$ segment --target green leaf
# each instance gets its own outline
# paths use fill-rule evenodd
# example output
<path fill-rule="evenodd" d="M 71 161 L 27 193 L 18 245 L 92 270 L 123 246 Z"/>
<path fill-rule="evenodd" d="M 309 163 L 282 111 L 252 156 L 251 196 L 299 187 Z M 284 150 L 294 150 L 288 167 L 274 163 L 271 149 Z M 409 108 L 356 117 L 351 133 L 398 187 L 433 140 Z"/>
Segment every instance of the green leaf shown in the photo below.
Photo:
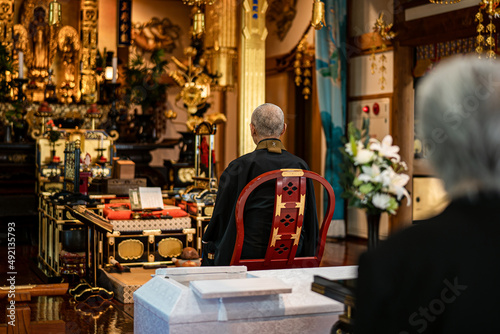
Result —
<path fill-rule="evenodd" d="M 370 183 L 366 183 L 359 186 L 359 191 L 364 194 L 368 194 L 374 190 L 374 186 Z"/>
<path fill-rule="evenodd" d="M 351 149 L 353 156 L 356 156 L 357 154 L 357 146 L 355 138 L 352 136 L 350 136 L 349 139 L 350 144 L 351 148 Z"/>

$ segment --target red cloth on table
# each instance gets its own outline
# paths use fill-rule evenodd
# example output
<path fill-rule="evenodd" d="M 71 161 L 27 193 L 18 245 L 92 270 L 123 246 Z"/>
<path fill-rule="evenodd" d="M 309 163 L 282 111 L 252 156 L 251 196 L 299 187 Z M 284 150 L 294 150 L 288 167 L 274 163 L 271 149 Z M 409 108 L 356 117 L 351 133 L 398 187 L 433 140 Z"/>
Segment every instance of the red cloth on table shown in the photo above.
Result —
<path fill-rule="evenodd" d="M 111 203 L 109 204 L 105 204 L 104 213 L 104 217 L 110 220 L 125 220 L 132 219 L 132 210 L 130 210 L 130 203 Z M 174 218 L 180 217 L 184 217 L 188 216 L 188 213 L 180 208 L 175 206 L 167 206 L 162 210 L 151 211 L 150 213 L 158 218 L 163 215 L 164 216 L 170 215 Z M 115 210 L 112 208 L 121 207 L 125 206 L 129 209 L 127 210 Z"/>

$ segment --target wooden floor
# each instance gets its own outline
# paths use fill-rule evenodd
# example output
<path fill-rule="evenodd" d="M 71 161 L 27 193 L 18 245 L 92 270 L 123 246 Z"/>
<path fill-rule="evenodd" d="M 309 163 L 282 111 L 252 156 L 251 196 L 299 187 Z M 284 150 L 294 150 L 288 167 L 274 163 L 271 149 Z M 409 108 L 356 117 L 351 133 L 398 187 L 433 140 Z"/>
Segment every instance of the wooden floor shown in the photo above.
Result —
<path fill-rule="evenodd" d="M 115 300 L 102 303 L 76 303 L 69 294 L 61 296 L 54 296 L 34 297 L 31 301 L 25 302 L 31 311 L 31 322 L 38 325 L 42 324 L 48 329 L 52 325 L 53 330 L 46 329 L 31 332 L 36 334 L 55 333 L 82 334 L 91 333 L 111 333 L 116 334 L 133 333 L 133 304 L 123 304 Z M 332 239 L 328 241 L 321 266 L 333 266 L 356 265 L 360 254 L 366 250 L 366 240 L 346 238 L 348 239 Z M 15 265 L 15 282 L 17 286 L 31 284 L 41 284 L 44 282 L 33 272 L 31 264 L 37 254 L 37 248 L 33 245 L 16 242 Z M 7 262 L 8 247 L 4 242 L 0 247 L 0 257 L 5 260 L 0 262 L 0 285 L 9 286 L 9 279 L 12 275 L 5 274 L 11 271 Z M 0 333 L 4 333 L 7 316 L 8 301 L 4 297 L 0 302 L 0 329 Z M 17 302 L 15 306 L 19 306 L 22 302 Z"/>

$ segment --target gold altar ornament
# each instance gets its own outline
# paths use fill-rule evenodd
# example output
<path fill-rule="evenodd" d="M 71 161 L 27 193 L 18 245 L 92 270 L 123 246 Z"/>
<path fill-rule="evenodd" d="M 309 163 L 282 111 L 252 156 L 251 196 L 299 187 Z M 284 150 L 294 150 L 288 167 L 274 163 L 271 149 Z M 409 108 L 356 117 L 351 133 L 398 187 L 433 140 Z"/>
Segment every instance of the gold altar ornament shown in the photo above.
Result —
<path fill-rule="evenodd" d="M 498 8 L 500 1 L 496 1 L 482 0 L 479 4 L 478 12 L 475 16 L 475 21 L 479 23 L 476 28 L 476 31 L 478 34 L 476 38 L 476 53 L 478 53 L 480 58 L 486 48 L 486 58 L 496 59 L 495 46 L 495 38 L 492 34 L 496 32 L 496 27 L 494 23 L 493 24 L 493 19 L 500 15 L 500 8 Z M 485 26 L 483 24 L 483 16 L 482 11 L 484 11 L 487 15 L 489 19 L 489 23 Z"/>
<path fill-rule="evenodd" d="M 61 20 L 62 11 L 61 10 L 61 5 L 55 0 L 49 4 L 49 25 L 53 26 L 56 25 L 60 24 Z"/>
<path fill-rule="evenodd" d="M 203 5 L 211 5 L 216 1 L 214 0 L 183 0 L 183 3 L 189 6 L 192 6 L 199 7 Z"/>
<path fill-rule="evenodd" d="M 186 123 L 189 129 L 193 130 L 196 125 L 200 123 L 203 119 L 195 115 L 201 107 L 203 107 L 210 95 L 210 86 L 212 82 L 212 78 L 204 72 L 204 69 L 202 65 L 198 66 L 194 65 L 192 61 L 198 51 L 192 47 L 185 48 L 184 54 L 188 57 L 188 65 L 184 64 L 172 55 L 171 59 L 178 69 L 175 71 L 170 71 L 169 75 L 182 89 L 180 93 L 176 96 L 176 101 L 182 101 L 188 112 L 189 117 Z M 201 61 L 199 62 L 202 64 L 205 62 Z"/>
<path fill-rule="evenodd" d="M 379 35 L 382 41 L 380 48 L 375 45 L 371 48 L 371 56 L 370 54 L 371 67 L 370 65 L 372 75 L 376 73 L 377 68 L 375 52 L 379 49 L 379 51 L 384 52 L 388 48 L 386 43 L 393 39 L 398 34 L 392 31 L 393 23 L 387 24 L 385 21 L 383 12 L 381 12 L 375 23 L 373 27 L 374 33 Z M 385 65 L 387 59 L 384 53 L 382 53 L 380 57 L 380 66 L 378 69 L 381 75 L 379 79 L 380 89 L 384 91 L 387 81 L 385 76 L 387 69 Z M 375 35 L 372 36 L 373 41 L 375 41 Z"/>
<path fill-rule="evenodd" d="M 205 5 L 212 5 L 215 0 L 183 0 L 183 3 L 189 6 L 193 6 L 193 21 L 192 34 L 196 37 L 200 37 L 205 31 L 205 14 L 203 13 L 203 9 Z"/>
<path fill-rule="evenodd" d="M 302 86 L 302 93 L 305 100 L 309 99 L 311 92 L 312 64 L 311 60 L 314 54 L 309 48 L 309 44 L 307 41 L 308 35 L 306 32 L 301 39 L 296 49 L 294 64 L 295 82 L 296 86 Z"/>
<path fill-rule="evenodd" d="M 325 17 L 325 8 L 324 3 L 320 0 L 314 0 L 313 4 L 313 8 L 311 24 L 316 30 L 320 30 L 322 27 L 326 26 Z"/>
<path fill-rule="evenodd" d="M 446 1 L 440 0 L 429 0 L 431 3 L 436 4 L 442 4 L 440 5 L 445 4 L 445 5 L 449 4 L 453 4 L 458 3 L 462 0 L 448 0 L 450 1 L 444 0 Z"/>
<path fill-rule="evenodd" d="M 183 247 L 182 241 L 176 238 L 170 238 L 165 238 L 158 242 L 158 253 L 164 258 L 170 258 L 178 256 L 181 254 Z"/>
<path fill-rule="evenodd" d="M 196 10 L 193 16 L 193 25 L 192 32 L 193 36 L 198 37 L 202 35 L 205 31 L 205 16 L 203 12 L 202 12 L 200 8 L 196 8 Z"/>
<path fill-rule="evenodd" d="M 123 241 L 118 244 L 118 253 L 121 258 L 127 260 L 136 260 L 140 258 L 141 258 L 144 253 L 144 244 L 140 241 L 136 239 L 128 239 Z"/>
<path fill-rule="evenodd" d="M 205 52 L 207 59 L 207 66 L 211 73 L 216 73 L 219 75 L 216 81 L 215 89 L 233 89 L 236 80 L 237 62 L 238 55 L 237 51 L 238 47 L 238 32 L 237 28 L 238 14 L 238 4 L 231 0 L 219 0 L 206 11 L 206 32 L 204 36 Z"/>

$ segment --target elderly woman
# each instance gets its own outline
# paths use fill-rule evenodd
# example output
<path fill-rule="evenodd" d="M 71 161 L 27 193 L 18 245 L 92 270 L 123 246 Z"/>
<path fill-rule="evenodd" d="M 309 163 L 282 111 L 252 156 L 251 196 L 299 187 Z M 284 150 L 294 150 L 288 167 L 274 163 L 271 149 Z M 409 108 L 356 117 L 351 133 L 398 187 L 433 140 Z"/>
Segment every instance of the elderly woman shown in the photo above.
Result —
<path fill-rule="evenodd" d="M 429 73 L 417 89 L 417 111 L 421 121 L 421 135 L 428 150 L 428 157 L 438 176 L 442 179 L 451 200 L 450 204 L 440 215 L 415 225 L 391 237 L 378 248 L 363 255 L 360 260 L 357 294 L 356 333 L 500 333 L 500 322 L 496 319 L 500 311 L 500 290 L 495 288 L 500 282 L 500 64 L 495 61 L 481 60 L 476 57 L 459 57 L 441 63 Z"/>

